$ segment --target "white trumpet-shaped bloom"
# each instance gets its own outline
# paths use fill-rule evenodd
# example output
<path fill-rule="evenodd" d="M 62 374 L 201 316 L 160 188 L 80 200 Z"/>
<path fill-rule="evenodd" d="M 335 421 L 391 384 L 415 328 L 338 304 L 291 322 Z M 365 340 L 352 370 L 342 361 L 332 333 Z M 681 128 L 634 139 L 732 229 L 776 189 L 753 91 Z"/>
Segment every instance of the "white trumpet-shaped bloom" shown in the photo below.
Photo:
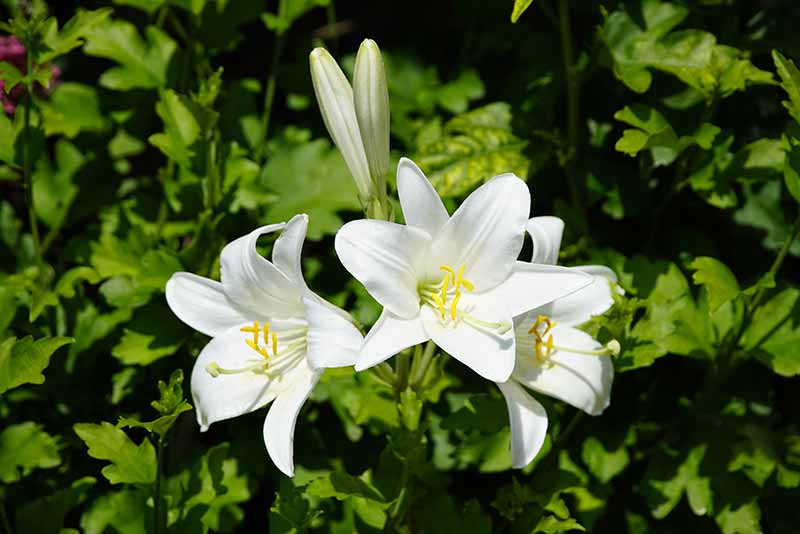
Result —
<path fill-rule="evenodd" d="M 516 468 L 524 467 L 532 461 L 543 445 L 547 429 L 547 416 L 542 405 L 529 394 L 525 388 L 557 398 L 591 415 L 599 415 L 609 405 L 614 369 L 611 357 L 619 353 L 619 342 L 612 341 L 604 346 L 587 334 L 575 327 L 588 321 L 593 316 L 602 314 L 613 305 L 613 293 L 616 280 L 613 271 L 603 266 L 572 267 L 591 276 L 593 281 L 582 289 L 515 317 L 516 362 L 511 379 L 498 385 L 506 400 L 510 420 L 512 465 Z M 533 264 L 554 265 L 557 261 L 564 223 L 556 217 L 534 217 L 528 222 L 527 229 L 533 240 Z"/>
<path fill-rule="evenodd" d="M 301 253 L 308 222 L 307 215 L 297 215 L 287 223 L 264 226 L 228 244 L 221 253 L 221 282 L 184 272 L 175 273 L 166 284 L 166 298 L 171 309 L 184 323 L 212 338 L 199 355 L 192 371 L 191 388 L 198 422 L 204 432 L 212 423 L 254 411 L 272 402 L 263 427 L 264 438 L 268 454 L 279 469 L 289 476 L 293 475 L 293 435 L 298 412 L 321 376 L 321 361 L 328 367 L 353 365 L 363 340 L 349 315 L 312 292 L 305 283 L 301 267 Z M 273 247 L 272 263 L 256 251 L 259 236 L 282 230 Z"/>
<path fill-rule="evenodd" d="M 473 192 L 451 216 L 428 180 L 412 161 L 402 158 L 397 169 L 397 187 L 406 225 L 374 220 L 358 220 L 345 224 L 336 235 L 335 246 L 338 256 L 347 269 L 385 309 L 366 337 L 356 363 L 356 370 L 363 370 L 379 363 L 406 348 L 429 340 L 484 377 L 497 382 L 507 381 L 514 367 L 516 342 L 511 318 L 574 292 L 591 283 L 593 277 L 580 271 L 551 265 L 538 265 L 516 261 L 522 245 L 530 206 L 530 194 L 524 182 L 512 174 L 498 175 Z"/>

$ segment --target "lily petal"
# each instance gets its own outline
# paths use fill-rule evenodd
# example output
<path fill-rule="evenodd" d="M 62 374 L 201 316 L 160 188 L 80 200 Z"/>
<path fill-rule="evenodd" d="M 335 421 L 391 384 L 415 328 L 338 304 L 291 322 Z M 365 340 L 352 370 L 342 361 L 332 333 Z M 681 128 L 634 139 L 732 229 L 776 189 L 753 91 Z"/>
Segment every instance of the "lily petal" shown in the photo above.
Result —
<path fill-rule="evenodd" d="M 468 310 L 469 314 L 478 320 L 489 323 L 504 323 L 508 325 L 508 330 L 502 333 L 495 329 L 474 326 L 461 317 L 455 324 L 442 321 L 438 311 L 429 306 L 422 306 L 420 314 L 425 331 L 438 346 L 485 378 L 497 382 L 505 382 L 509 377 L 514 368 L 515 348 L 514 330 L 511 326 L 511 316 L 504 313 L 503 309 L 497 307 L 490 301 L 465 295 L 462 299 L 460 308 Z"/>
<path fill-rule="evenodd" d="M 526 228 L 532 239 L 533 243 L 533 255 L 530 263 L 539 264 L 557 265 L 557 261 L 564 228 L 564 221 L 556 217 L 550 216 L 541 216 L 532 218 L 528 221 Z"/>
<path fill-rule="evenodd" d="M 177 272 L 171 276 L 166 285 L 166 299 L 170 308 L 181 321 L 196 330 L 211 337 L 219 336 L 232 327 L 248 321 L 226 296 L 221 283 L 187 272 Z"/>
<path fill-rule="evenodd" d="M 304 297 L 303 302 L 306 309 L 306 318 L 308 322 L 307 346 L 307 358 L 310 366 L 314 369 L 349 366 L 354 365 L 357 358 L 363 342 L 363 336 L 349 319 L 331 310 L 332 304 L 323 305 L 320 300 Z"/>
<path fill-rule="evenodd" d="M 228 244 L 221 253 L 221 281 L 228 298 L 245 307 L 258 318 L 271 317 L 290 317 L 303 311 L 299 288 L 278 268 L 259 254 L 256 249 L 257 240 L 261 236 L 282 229 L 286 225 L 282 223 L 262 227 Z"/>
<path fill-rule="evenodd" d="M 533 264 L 517 261 L 512 273 L 505 281 L 495 288 L 486 296 L 507 310 L 510 315 L 516 316 L 555 300 L 563 298 L 593 283 L 593 277 L 576 269 L 551 265 Z"/>
<path fill-rule="evenodd" d="M 265 420 L 263 428 L 264 441 L 269 455 L 276 466 L 287 476 L 292 477 L 294 473 L 293 451 L 294 433 L 297 417 L 303 405 L 321 376 L 321 372 L 313 372 L 307 367 L 288 389 L 281 391 L 270 408 Z"/>
<path fill-rule="evenodd" d="M 409 319 L 404 319 L 396 315 L 385 307 L 378 320 L 368 333 L 361 348 L 355 370 L 362 371 L 383 362 L 395 354 L 409 347 L 426 341 L 431 338 L 425 331 L 419 316 Z"/>
<path fill-rule="evenodd" d="M 415 228 L 384 221 L 372 220 L 357 220 L 346 224 L 336 233 L 335 246 L 338 257 L 347 270 L 366 287 L 367 291 L 382 305 L 401 317 L 410 318 L 418 314 L 419 306 L 417 264 L 426 251 L 430 241 L 428 234 Z"/>
<path fill-rule="evenodd" d="M 304 214 L 298 214 L 288 221 L 285 227 L 273 245 L 272 260 L 275 266 L 288 278 L 299 287 L 307 287 L 302 272 L 301 254 L 308 226 L 308 216 Z"/>
<path fill-rule="evenodd" d="M 449 219 L 449 215 L 438 194 L 429 181 L 415 163 L 407 158 L 401 158 L 397 170 L 397 186 L 398 194 L 405 221 L 407 225 L 416 227 L 427 232 L 430 236 L 435 236 Z"/>
<path fill-rule="evenodd" d="M 504 396 L 507 406 L 511 430 L 511 445 L 512 467 L 517 468 L 522 468 L 529 464 L 536 456 L 544 443 L 548 425 L 547 415 L 542 405 L 513 380 L 497 384 Z"/>
<path fill-rule="evenodd" d="M 591 415 L 600 415 L 609 404 L 614 374 L 613 362 L 609 356 L 594 356 L 570 352 L 563 350 L 555 350 L 546 361 L 541 363 L 536 360 L 533 336 L 517 336 L 518 356 L 513 378 L 531 389 L 559 399 Z M 585 332 L 558 323 L 551 331 L 555 345 L 579 350 L 590 351 L 602 349 L 602 345 Z M 526 332 L 525 327 L 531 324 L 526 324 L 517 332 Z"/>
<path fill-rule="evenodd" d="M 617 278 L 616 274 L 613 270 L 606 266 L 600 265 L 587 265 L 583 266 L 575 266 L 575 268 L 592 275 L 607 278 L 613 282 L 617 282 Z"/>
<path fill-rule="evenodd" d="M 504 174 L 491 179 L 468 196 L 436 236 L 431 247 L 432 254 L 427 265 L 427 274 L 430 279 L 441 279 L 440 264 L 447 264 L 455 268 L 463 264 L 465 268 L 464 276 L 474 284 L 478 291 L 488 291 L 504 281 L 511 273 L 524 241 L 524 233 L 530 207 L 530 194 L 525 183 L 513 174 Z"/>
<path fill-rule="evenodd" d="M 232 328 L 209 342 L 200 353 L 193 368 L 191 378 L 191 389 L 198 422 L 203 431 L 215 422 L 235 417 L 259 409 L 274 399 L 276 392 L 275 383 L 264 373 L 245 372 L 236 374 L 221 374 L 215 377 L 211 376 L 206 369 L 208 365 L 215 363 L 224 369 L 243 369 L 258 362 L 261 356 L 250 348 L 244 341 L 246 334 L 240 331 L 240 327 L 250 325 L 244 324 Z"/>
<path fill-rule="evenodd" d="M 575 326 L 585 323 L 594 316 L 600 315 L 609 309 L 614 304 L 612 282 L 607 278 L 599 276 L 594 276 L 589 284 L 577 291 L 543 306 L 534 309 L 530 312 L 531 322 L 539 315 L 546 315 L 561 325 Z"/>

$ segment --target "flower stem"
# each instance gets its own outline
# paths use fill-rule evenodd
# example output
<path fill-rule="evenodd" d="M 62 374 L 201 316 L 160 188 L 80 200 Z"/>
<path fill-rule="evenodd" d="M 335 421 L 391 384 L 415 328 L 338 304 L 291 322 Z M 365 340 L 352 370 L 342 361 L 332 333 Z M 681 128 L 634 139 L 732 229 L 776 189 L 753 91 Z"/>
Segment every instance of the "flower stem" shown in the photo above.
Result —
<path fill-rule="evenodd" d="M 781 267 L 792 245 L 800 232 L 800 212 L 794 222 L 790 231 L 769 271 L 767 276 L 774 279 Z M 758 305 L 763 297 L 765 287 L 762 285 L 758 290 L 749 304 L 748 308 L 753 311 Z"/>
<path fill-rule="evenodd" d="M 267 138 L 268 134 L 276 87 L 277 71 L 284 44 L 284 31 L 277 31 L 275 39 L 269 73 L 266 81 L 263 108 L 260 131 L 261 135 L 260 143 L 257 152 L 257 160 L 262 163 L 266 155 Z M 278 16 L 282 18 L 287 10 L 287 4 L 286 0 L 280 0 L 278 10 Z"/>
<path fill-rule="evenodd" d="M 25 195 L 29 222 L 33 243 L 35 257 L 37 266 L 41 267 L 42 261 L 42 250 L 38 225 L 35 211 L 33 191 L 32 174 L 32 158 L 31 153 L 32 145 L 30 121 L 30 115 L 32 104 L 32 94 L 33 90 L 32 81 L 32 75 L 33 63 L 30 50 L 26 47 L 26 62 L 27 70 L 25 78 L 26 94 L 26 102 L 24 110 L 24 120 L 25 144 L 23 154 L 23 168 L 25 191 Z"/>
<path fill-rule="evenodd" d="M 395 390 L 399 393 L 405 390 L 409 381 L 409 369 L 411 358 L 411 354 L 407 351 L 397 354 L 396 363 L 395 376 L 396 374 Z"/>
<path fill-rule="evenodd" d="M 433 341 L 428 341 L 416 366 L 415 372 L 412 374 L 411 381 L 412 387 L 418 387 L 422 386 L 423 381 L 432 362 L 436 347 Z"/>
<path fill-rule="evenodd" d="M 153 494 L 154 504 L 154 517 L 153 530 L 154 534 L 160 534 L 161 532 L 162 521 L 161 500 L 161 485 L 164 443 L 163 437 L 159 436 L 157 446 L 157 466 L 156 479 L 154 483 L 154 490 Z"/>
<path fill-rule="evenodd" d="M 567 131 L 568 155 L 565 169 L 572 202 L 584 221 L 586 215 L 581 192 L 577 179 L 576 163 L 578 158 L 579 146 L 580 103 L 579 98 L 579 80 L 576 72 L 571 32 L 569 8 L 569 0 L 559 0 L 558 4 L 563 65 L 566 81 L 567 113 Z"/>

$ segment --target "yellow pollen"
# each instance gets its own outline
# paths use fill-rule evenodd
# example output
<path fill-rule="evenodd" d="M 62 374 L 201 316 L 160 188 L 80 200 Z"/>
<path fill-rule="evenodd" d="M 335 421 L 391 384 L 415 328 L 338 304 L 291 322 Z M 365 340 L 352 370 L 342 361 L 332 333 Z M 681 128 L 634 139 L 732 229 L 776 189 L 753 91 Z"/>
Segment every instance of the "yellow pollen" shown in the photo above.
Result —
<path fill-rule="evenodd" d="M 549 358 L 554 348 L 554 342 L 553 337 L 550 333 L 556 323 L 548 317 L 540 314 L 530 329 L 528 333 L 535 336 L 535 355 L 538 362 L 544 359 Z M 543 331 L 540 331 L 540 325 L 544 325 Z M 545 338 L 549 333 L 549 337 Z M 547 350 L 543 351 L 543 347 Z"/>
<path fill-rule="evenodd" d="M 269 354 L 266 348 L 259 345 L 259 337 L 262 332 L 262 328 L 258 321 L 254 321 L 252 326 L 248 326 L 240 328 L 240 331 L 253 334 L 253 338 L 244 340 L 247 345 L 265 359 L 269 359 Z M 270 332 L 269 324 L 268 322 L 264 324 L 263 329 L 264 343 L 267 344 L 271 334 L 273 350 L 273 355 L 277 356 L 277 332 Z"/>
<path fill-rule="evenodd" d="M 449 287 L 451 276 L 450 274 L 447 274 L 444 278 L 442 282 L 441 293 L 441 299 L 443 303 L 446 302 L 447 296 L 447 291 Z"/>

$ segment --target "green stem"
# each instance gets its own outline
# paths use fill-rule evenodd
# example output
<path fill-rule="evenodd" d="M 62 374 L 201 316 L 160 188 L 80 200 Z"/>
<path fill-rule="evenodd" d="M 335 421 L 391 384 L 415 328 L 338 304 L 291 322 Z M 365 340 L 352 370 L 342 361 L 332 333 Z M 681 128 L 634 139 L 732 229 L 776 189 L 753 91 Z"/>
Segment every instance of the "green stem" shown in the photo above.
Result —
<path fill-rule="evenodd" d="M 565 168 L 570 195 L 575 208 L 585 222 L 585 209 L 583 204 L 581 191 L 577 179 L 577 166 L 579 146 L 580 119 L 579 82 L 576 72 L 570 23 L 569 4 L 568 0 L 559 0 L 558 4 L 563 65 L 566 79 L 568 157 Z"/>
<path fill-rule="evenodd" d="M 396 366 L 395 373 L 396 377 L 395 390 L 399 393 L 405 390 L 408 384 L 410 360 L 411 360 L 411 354 L 407 351 L 397 354 L 396 361 Z"/>
<path fill-rule="evenodd" d="M 768 272 L 768 276 L 773 279 L 776 277 L 793 243 L 800 233 L 800 212 L 794 222 L 790 232 L 783 244 L 776 258 Z M 749 304 L 748 309 L 753 310 L 760 302 L 766 288 L 762 285 L 758 290 Z"/>
<path fill-rule="evenodd" d="M 208 181 L 207 186 L 207 208 L 212 210 L 216 207 L 218 200 L 218 194 L 220 186 L 220 179 L 219 170 L 217 162 L 217 142 L 216 135 L 212 133 L 209 142 L 207 154 L 207 162 L 206 169 Z"/>
<path fill-rule="evenodd" d="M 164 446 L 163 442 L 163 438 L 159 436 L 157 447 L 157 468 L 156 479 L 154 485 L 154 490 L 153 494 L 154 502 L 154 519 L 153 530 L 154 534 L 160 534 L 162 523 L 161 500 L 161 481 L 162 475 L 163 453 Z"/>
<path fill-rule="evenodd" d="M 757 307 L 763 298 L 766 287 L 762 284 L 751 299 L 746 302 L 742 320 L 736 333 L 724 354 L 731 355 L 738 345 L 740 340 L 750 323 Z M 790 231 L 770 269 L 764 278 L 774 279 L 777 275 L 793 243 L 800 233 L 800 214 L 799 212 Z"/>
<path fill-rule="evenodd" d="M 276 87 L 277 72 L 284 43 L 285 35 L 283 31 L 279 31 L 276 35 L 270 67 L 270 71 L 266 83 L 263 107 L 263 111 L 261 119 L 261 138 L 257 153 L 257 159 L 262 163 L 266 155 L 267 140 Z M 279 4 L 278 13 L 278 17 L 283 17 L 287 8 L 287 4 L 285 0 L 281 0 Z"/>
<path fill-rule="evenodd" d="M 26 91 L 26 104 L 24 110 L 24 120 L 25 142 L 23 154 L 23 167 L 26 203 L 28 212 L 29 223 L 33 240 L 34 252 L 36 258 L 37 266 L 41 267 L 42 261 L 42 250 L 38 225 L 34 204 L 32 176 L 32 161 L 31 150 L 32 144 L 30 122 L 30 115 L 32 104 L 32 74 L 33 64 L 30 49 L 26 53 L 26 61 L 27 71 L 25 79 Z"/>
<path fill-rule="evenodd" d="M 387 362 L 383 362 L 375 366 L 370 369 L 377 378 L 393 388 L 396 383 L 396 378 L 393 370 Z"/>
<path fill-rule="evenodd" d="M 436 348 L 436 346 L 432 341 L 428 341 L 420 358 L 420 360 L 416 367 L 416 369 L 411 378 L 411 383 L 412 387 L 419 387 L 422 383 L 433 360 Z"/>

